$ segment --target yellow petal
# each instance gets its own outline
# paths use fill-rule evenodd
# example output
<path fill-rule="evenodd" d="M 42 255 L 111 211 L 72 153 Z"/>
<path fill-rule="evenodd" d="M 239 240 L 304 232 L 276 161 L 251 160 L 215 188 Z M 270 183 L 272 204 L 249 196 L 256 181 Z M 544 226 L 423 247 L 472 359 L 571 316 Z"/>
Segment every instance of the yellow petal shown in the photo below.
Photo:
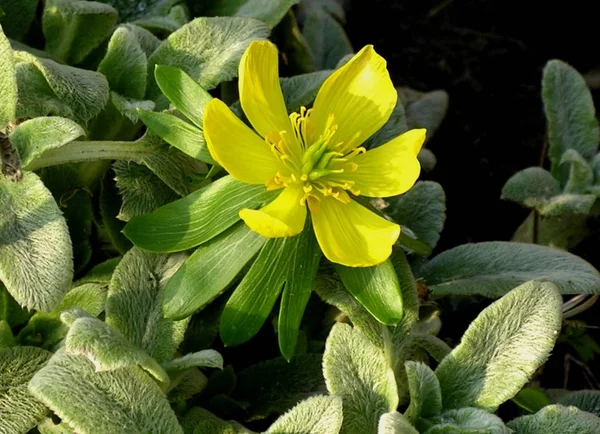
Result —
<path fill-rule="evenodd" d="M 407 132 L 383 145 L 355 157 L 351 161 L 357 165 L 357 169 L 352 172 L 347 172 L 329 176 L 333 179 L 337 179 L 354 182 L 353 189 L 361 195 L 372 197 L 388 197 L 404 193 L 412 187 L 420 175 L 420 164 L 417 158 L 420 149 L 425 139 L 426 129 L 415 129 Z"/>
<path fill-rule="evenodd" d="M 254 128 L 262 137 L 266 137 L 269 133 L 287 131 L 293 137 L 293 132 L 284 101 L 283 95 L 280 87 L 278 69 L 278 56 L 276 47 L 269 41 L 262 40 L 252 42 L 243 55 L 239 67 L 239 85 L 240 103 L 248 119 Z"/>
<path fill-rule="evenodd" d="M 342 143 L 340 150 L 344 152 L 359 146 L 369 137 L 383 126 L 390 116 L 397 101 L 397 93 L 393 85 L 386 67 L 386 61 L 376 53 L 371 45 L 367 45 L 347 63 L 331 75 L 324 83 L 318 92 L 308 124 L 309 141 L 314 143 L 325 130 L 329 116 L 333 113 L 333 124 L 337 125 L 337 130 L 329 142 L 332 146 Z"/>
<path fill-rule="evenodd" d="M 278 237 L 289 237 L 299 234 L 303 230 L 307 212 L 305 204 L 301 204 L 301 200 L 304 195 L 303 188 L 289 187 L 284 189 L 280 195 L 273 201 L 259 210 L 244 209 L 239 212 L 239 216 L 252 230 L 265 237 L 273 238 Z"/>
<path fill-rule="evenodd" d="M 318 201 L 313 198 L 309 198 L 309 206 L 316 236 L 323 253 L 330 261 L 352 267 L 364 267 L 376 265 L 384 261 L 390 256 L 392 246 L 398 238 L 400 233 L 400 226 L 385 219 L 370 211 L 354 201 L 344 204 L 330 197 L 326 197 Z"/>
<path fill-rule="evenodd" d="M 269 145 L 233 114 L 229 108 L 221 101 L 215 98 L 209 102 L 205 108 L 203 126 L 208 148 L 213 158 L 230 173 L 232 177 L 240 181 L 251 184 L 265 184 L 276 175 L 282 164 L 272 151 Z"/>

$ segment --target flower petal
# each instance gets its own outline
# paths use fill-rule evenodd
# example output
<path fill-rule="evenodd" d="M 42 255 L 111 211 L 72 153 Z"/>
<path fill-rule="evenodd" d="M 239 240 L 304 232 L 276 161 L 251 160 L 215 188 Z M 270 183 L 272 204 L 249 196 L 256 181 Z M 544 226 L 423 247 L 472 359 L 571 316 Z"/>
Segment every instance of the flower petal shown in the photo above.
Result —
<path fill-rule="evenodd" d="M 395 106 L 397 99 L 397 94 L 386 68 L 386 61 L 374 51 L 373 46 L 367 45 L 347 63 L 331 75 L 324 83 L 318 92 L 308 124 L 309 141 L 313 144 L 325 131 L 329 117 L 333 114 L 333 124 L 337 125 L 337 130 L 329 142 L 333 146 L 342 142 L 341 152 L 348 151 L 361 145 L 365 140 L 382 127 L 389 118 Z"/>
<path fill-rule="evenodd" d="M 387 197 L 401 194 L 409 190 L 414 184 L 419 176 L 421 168 L 417 156 L 421 147 L 424 142 L 426 133 L 426 129 L 413 129 L 403 134 L 383 145 L 355 157 L 351 161 L 358 166 L 356 171 L 333 175 L 330 175 L 332 179 L 340 179 L 353 182 L 353 191 L 358 190 L 359 194 L 370 197 Z"/>
<path fill-rule="evenodd" d="M 240 103 L 248 119 L 254 128 L 262 137 L 267 137 L 268 133 L 286 131 L 293 136 L 293 133 L 279 82 L 277 49 L 271 42 L 262 40 L 252 42 L 246 50 L 241 59 L 239 67 L 239 85 Z"/>
<path fill-rule="evenodd" d="M 283 165 L 271 150 L 268 144 L 257 135 L 239 119 L 232 112 L 223 102 L 215 98 L 208 103 L 205 109 L 203 125 L 208 148 L 213 158 L 230 173 L 234 179 L 251 184 L 264 184 L 275 176 Z"/>
<path fill-rule="evenodd" d="M 307 212 L 305 204 L 301 204 L 301 200 L 304 195 L 304 190 L 300 187 L 289 187 L 284 189 L 280 195 L 273 201 L 260 210 L 244 209 L 239 212 L 240 218 L 255 232 L 265 237 L 273 238 L 278 237 L 290 237 L 298 234 L 303 231 Z"/>
<path fill-rule="evenodd" d="M 330 261 L 352 267 L 364 267 L 376 265 L 384 261 L 390 256 L 392 246 L 398 238 L 400 233 L 400 226 L 381 217 L 354 201 L 344 204 L 330 197 L 325 197 L 319 201 L 313 198 L 308 201 L 315 233 L 320 246 L 324 254 Z"/>

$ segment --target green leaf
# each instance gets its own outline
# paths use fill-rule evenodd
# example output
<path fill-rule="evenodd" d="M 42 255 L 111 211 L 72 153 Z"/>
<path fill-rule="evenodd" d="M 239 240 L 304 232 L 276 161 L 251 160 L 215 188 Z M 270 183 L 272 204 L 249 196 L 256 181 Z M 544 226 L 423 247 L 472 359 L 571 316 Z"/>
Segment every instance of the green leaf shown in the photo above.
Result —
<path fill-rule="evenodd" d="M 398 392 L 393 372 L 383 352 L 371 344 L 363 334 L 346 324 L 337 323 L 333 327 L 327 339 L 325 351 L 323 358 L 323 371 L 328 390 L 332 394 L 340 396 L 343 400 L 344 416 L 342 431 L 346 434 L 375 432 L 382 414 L 395 411 L 398 405 Z"/>
<path fill-rule="evenodd" d="M 45 50 L 55 58 L 65 63 L 72 64 L 79 64 L 110 35 L 116 23 L 118 14 L 116 10 L 108 5 L 92 1 L 66 0 L 46 0 L 42 21 L 44 34 L 46 42 Z"/>
<path fill-rule="evenodd" d="M 536 414 L 519 417 L 509 422 L 507 426 L 520 434 L 536 434 L 540 433 L 557 434 L 567 433 L 588 434 L 595 434 L 600 432 L 600 417 L 580 410 L 574 406 L 567 407 L 560 405 L 551 405 L 545 407 Z"/>
<path fill-rule="evenodd" d="M 240 431 L 230 423 L 223 420 L 211 413 L 209 411 L 199 407 L 193 407 L 185 416 L 182 421 L 182 426 L 185 434 L 250 434 L 250 431 Z"/>
<path fill-rule="evenodd" d="M 332 72 L 331 70 L 324 70 L 303 74 L 297 75 L 290 77 L 280 77 L 280 83 L 285 102 L 288 112 L 294 112 L 299 111 L 302 106 L 308 106 L 313 102 L 317 95 L 318 91 L 323 83 Z"/>
<path fill-rule="evenodd" d="M 164 369 L 170 372 L 184 371 L 185 370 L 194 367 L 202 367 L 223 369 L 223 357 L 216 351 L 211 349 L 188 354 L 182 357 L 175 359 L 163 364 Z"/>
<path fill-rule="evenodd" d="M 241 209 L 259 207 L 265 202 L 274 197 L 273 192 L 266 191 L 263 186 L 245 184 L 235 180 L 231 176 L 226 176 L 195 192 L 182 199 L 176 201 L 165 206 L 150 214 L 133 218 L 126 226 L 123 232 L 135 245 L 149 251 L 162 252 L 171 252 L 185 250 L 201 244 L 213 238 L 240 220 L 238 214 Z"/>
<path fill-rule="evenodd" d="M 567 218 L 572 217 L 572 214 L 585 215 L 591 214 L 594 205 L 596 201 L 596 194 L 560 194 L 548 200 L 542 205 L 538 206 L 538 211 L 541 216 L 566 216 Z M 572 225 L 574 222 L 572 219 L 571 221 Z"/>
<path fill-rule="evenodd" d="M 140 26 L 157 35 L 162 38 L 166 37 L 181 28 L 183 24 L 168 16 L 149 16 L 144 18 L 139 19 L 134 22 L 136 25 Z"/>
<path fill-rule="evenodd" d="M 116 186 L 115 175 L 113 170 L 107 170 L 104 177 L 101 182 L 101 186 L 99 202 L 99 208 L 101 220 L 97 225 L 99 232 L 102 231 L 108 239 L 110 243 L 119 254 L 125 254 L 133 245 L 121 232 L 126 223 L 117 218 L 123 204 L 123 200 Z M 108 278 L 110 282 L 110 274 Z"/>
<path fill-rule="evenodd" d="M 380 130 L 379 130 L 366 140 L 364 146 L 368 149 L 383 145 L 402 134 L 408 130 L 406 115 L 404 106 L 399 95 L 396 104 L 389 118 Z"/>
<path fill-rule="evenodd" d="M 442 390 L 444 408 L 449 409 L 471 406 L 494 412 L 500 404 L 513 397 L 529 380 L 540 366 L 545 362 L 557 339 L 562 320 L 562 299 L 555 285 L 548 282 L 544 283 L 532 281 L 518 287 L 485 309 L 480 314 L 471 324 L 463 336 L 460 344 L 441 362 L 436 371 Z"/>
<path fill-rule="evenodd" d="M 309 434 L 338 434 L 342 425 L 343 414 L 342 411 L 342 400 L 336 396 L 315 396 L 302 401 L 286 413 L 278 418 L 270 427 L 265 434 L 294 434 L 298 433 Z"/>
<path fill-rule="evenodd" d="M 151 112 L 144 110 L 139 110 L 138 113 L 140 118 L 149 129 L 171 145 L 188 155 L 209 164 L 215 164 L 208 150 L 202 130 L 197 128 L 173 115 L 166 113 Z"/>
<path fill-rule="evenodd" d="M 432 249 L 436 246 L 443 228 L 446 217 L 446 197 L 443 189 L 441 185 L 437 183 L 429 181 L 418 181 L 414 187 L 404 194 L 395 198 L 385 199 L 391 204 L 383 211 L 388 215 L 392 217 L 395 221 L 409 228 L 418 239 L 424 242 Z"/>
<path fill-rule="evenodd" d="M 67 355 L 62 348 L 50 360 L 32 379 L 29 384 L 29 391 L 37 398 L 53 410 L 61 419 L 69 421 L 69 425 L 77 432 L 83 434 L 97 434 L 98 427 L 102 427 L 102 432 L 106 434 L 136 433 L 159 434 L 182 434 L 183 432 L 163 392 L 154 380 L 138 367 L 129 367 L 107 372 L 95 372 L 93 363 L 84 357 Z"/>
<path fill-rule="evenodd" d="M 75 320 L 71 325 L 65 340 L 65 346 L 67 354 L 87 357 L 93 363 L 96 372 L 111 371 L 133 366 L 139 365 L 147 371 L 162 383 L 168 383 L 169 377 L 156 361 L 150 357 L 147 353 L 127 340 L 122 334 L 104 322 L 95 318 L 87 318 L 83 317 Z"/>
<path fill-rule="evenodd" d="M 265 242 L 264 238 L 252 231 L 243 223 L 239 223 L 198 248 L 173 276 L 166 285 L 163 300 L 163 310 L 166 317 L 172 319 L 183 319 L 203 308 L 226 290 L 228 286 L 241 271 L 246 264 L 256 255 Z"/>
<path fill-rule="evenodd" d="M 240 58 L 251 41 L 266 38 L 268 34 L 268 28 L 259 21 L 249 18 L 217 17 L 213 18 L 197 18 L 170 35 L 149 58 L 149 65 L 152 69 L 156 64 L 174 66 L 182 69 L 205 90 L 213 89 L 220 83 L 231 79 L 237 76 L 237 68 Z M 159 96 L 158 86 L 149 86 L 148 95 L 152 100 Z"/>
<path fill-rule="evenodd" d="M 106 284 L 110 283 L 114 270 L 121 260 L 121 257 L 114 257 L 98 264 L 93 267 L 87 274 L 76 282 L 79 285 L 86 283 L 106 283 Z"/>
<path fill-rule="evenodd" d="M 436 90 L 425 93 L 418 93 L 419 96 L 415 99 L 406 103 L 406 117 L 407 129 L 424 128 L 427 130 L 426 142 L 430 140 L 441 124 L 445 116 L 448 109 L 449 97 L 446 91 L 442 90 Z M 401 98 L 404 99 L 404 92 L 401 92 Z"/>
<path fill-rule="evenodd" d="M 16 119 L 17 92 L 17 84 L 14 61 L 13 59 L 12 48 L 8 40 L 3 33 L 3 28 L 0 24 L 0 59 L 3 59 L 0 63 L 0 130 L 3 130 L 8 123 Z"/>
<path fill-rule="evenodd" d="M 0 349 L 5 348 L 13 347 L 17 345 L 9 323 L 4 320 L 0 320 Z"/>
<path fill-rule="evenodd" d="M 19 305 L 5 288 L 0 280 L 0 320 L 5 320 L 12 328 L 23 324 L 27 322 L 31 315 L 27 310 Z"/>
<path fill-rule="evenodd" d="M 558 401 L 558 404 L 565 406 L 573 406 L 578 408 L 583 411 L 591 413 L 597 416 L 600 416 L 600 391 L 596 390 L 580 390 L 567 394 Z"/>
<path fill-rule="evenodd" d="M 162 92 L 174 106 L 178 110 L 183 114 L 201 130 L 203 129 L 204 106 L 214 98 L 200 86 L 187 74 L 182 69 L 164 65 L 156 65 L 154 73 L 157 84 Z"/>
<path fill-rule="evenodd" d="M 559 182 L 547 171 L 540 167 L 531 167 L 518 172 L 509 179 L 503 187 L 501 199 L 508 200 L 524 205 L 529 208 L 537 208 L 547 203 L 548 200 L 560 194 L 561 190 Z"/>
<path fill-rule="evenodd" d="M 134 31 L 129 27 L 125 26 L 121 26 L 114 31 L 109 42 L 106 54 L 98 67 L 98 71 L 106 76 L 111 90 L 123 96 L 139 100 L 143 99 L 145 95 L 148 75 L 148 63 L 146 54 L 142 48 Z"/>
<path fill-rule="evenodd" d="M 534 413 L 540 410 L 544 407 L 551 404 L 550 400 L 543 391 L 539 390 L 529 387 L 525 387 L 517 393 L 517 395 L 511 400 L 515 403 L 522 408 L 525 409 L 531 413 Z"/>
<path fill-rule="evenodd" d="M 0 0 L 0 23 L 6 36 L 15 39 L 21 40 L 26 34 L 34 19 L 36 10 L 38 5 L 38 0 Z M 3 55 L 2 59 L 7 59 Z"/>
<path fill-rule="evenodd" d="M 335 264 L 335 268 L 347 290 L 380 322 L 387 325 L 396 325 L 401 321 L 403 313 L 402 294 L 398 278 L 390 261 L 387 260 L 381 264 L 372 267 L 354 268 Z"/>
<path fill-rule="evenodd" d="M 569 175 L 564 188 L 564 193 L 583 193 L 592 184 L 594 176 L 591 165 L 574 149 L 567 149 L 561 157 L 559 164 L 562 166 L 570 166 Z"/>
<path fill-rule="evenodd" d="M 27 389 L 27 384 L 33 376 L 46 362 L 51 355 L 48 351 L 33 347 L 16 347 L 12 348 L 0 348 L 0 417 L 2 432 L 9 433 L 24 433 L 34 428 L 37 424 L 47 413 L 46 407 L 31 395 Z"/>
<path fill-rule="evenodd" d="M 86 123 L 101 112 L 108 102 L 109 88 L 106 78 L 100 73 L 59 64 L 49 59 L 39 59 L 28 53 L 20 51 L 15 53 L 18 90 L 17 117 L 28 118 L 51 115 L 56 115 L 70 118 L 81 123 Z"/>
<path fill-rule="evenodd" d="M 418 434 L 418 432 L 403 415 L 397 412 L 393 412 L 391 413 L 387 413 L 381 416 L 378 427 L 377 434 Z"/>
<path fill-rule="evenodd" d="M 562 250 L 530 244 L 505 242 L 485 242 L 462 245 L 444 252 L 434 258 L 419 271 L 433 295 L 459 294 L 464 295 L 478 294 L 488 297 L 500 297 L 516 286 L 530 280 L 546 280 L 555 283 L 563 294 L 591 294 L 600 292 L 600 277 L 597 270 L 583 259 Z"/>
<path fill-rule="evenodd" d="M 70 426 L 66 422 L 62 421 L 56 425 L 51 417 L 47 417 L 40 422 L 37 426 L 37 428 L 41 434 L 76 434 Z"/>
<path fill-rule="evenodd" d="M 570 148 L 576 150 L 584 159 L 589 160 L 595 155 L 600 141 L 600 131 L 591 94 L 582 76 L 573 68 L 565 63 L 558 60 L 551 60 L 546 65 L 543 72 L 542 93 L 546 117 L 548 122 L 549 155 L 552 165 L 552 175 L 563 183 L 566 181 L 567 172 L 560 167 L 560 161 L 564 152 Z"/>
<path fill-rule="evenodd" d="M 167 15 L 170 9 L 181 0 L 144 0 L 140 1 L 124 0 L 101 0 L 102 3 L 107 3 L 114 7 L 118 11 L 120 20 L 122 22 L 133 21 L 144 16 Z"/>
<path fill-rule="evenodd" d="M 277 1 L 267 0 L 215 0 L 202 10 L 203 14 L 211 16 L 231 16 L 253 18 L 263 21 L 271 28 L 275 27 L 282 19 L 290 8 L 301 0 L 281 0 Z"/>
<path fill-rule="evenodd" d="M 146 252 L 133 247 L 124 257 L 116 268 L 111 281 L 106 306 L 106 323 L 123 333 L 130 342 L 143 349 L 160 364 L 171 360 L 177 348 L 183 339 L 188 321 L 174 321 L 164 318 L 162 312 L 162 296 L 165 283 L 177 270 L 186 257 L 182 254 L 172 255 L 163 255 Z"/>
<path fill-rule="evenodd" d="M 404 415 L 408 421 L 414 424 L 418 423 L 421 418 L 428 419 L 439 415 L 442 410 L 442 398 L 440 384 L 434 373 L 426 364 L 412 361 L 407 361 L 405 365 L 410 393 L 410 404 Z"/>
<path fill-rule="evenodd" d="M 351 44 L 342 26 L 328 13 L 320 8 L 310 8 L 305 18 L 302 32 L 311 50 L 315 63 L 316 70 L 331 69 L 335 69 L 340 59 L 349 54 L 354 52 Z"/>
<path fill-rule="evenodd" d="M 70 287 L 73 274 L 73 260 L 71 243 L 66 223 L 52 196 L 35 174 L 25 172 L 22 181 L 13 184 L 6 178 L 0 176 L 0 279 L 10 293 L 21 306 L 42 311 L 49 311 L 58 305 Z"/>
<path fill-rule="evenodd" d="M 34 119 L 28 120 L 20 124 L 11 132 L 10 137 L 11 142 L 17 149 L 21 159 L 21 163 L 23 167 L 27 166 L 47 150 L 60 147 L 80 137 L 85 135 L 84 130 L 76 123 L 69 119 L 58 117 L 39 117 Z"/>
<path fill-rule="evenodd" d="M 477 408 L 472 408 L 467 407 L 447 411 L 436 420 L 437 424 L 428 429 L 424 434 L 509 434 L 510 432 L 499 417 Z"/>

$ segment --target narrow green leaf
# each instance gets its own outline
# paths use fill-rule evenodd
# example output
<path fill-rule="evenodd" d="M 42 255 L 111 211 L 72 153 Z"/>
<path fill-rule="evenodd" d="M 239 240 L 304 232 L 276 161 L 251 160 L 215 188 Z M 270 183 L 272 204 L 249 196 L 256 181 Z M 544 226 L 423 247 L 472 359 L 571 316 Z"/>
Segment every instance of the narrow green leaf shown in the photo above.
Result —
<path fill-rule="evenodd" d="M 222 17 L 208 18 L 197 18 L 173 33 L 162 43 L 149 59 L 150 68 L 157 64 L 174 66 L 182 69 L 205 90 L 213 89 L 220 83 L 231 79 L 237 76 L 237 69 L 240 58 L 251 41 L 266 38 L 268 34 L 268 28 L 259 21 L 249 18 Z M 149 87 L 148 96 L 154 100 L 160 93 L 157 85 Z"/>
<path fill-rule="evenodd" d="M 0 279 L 10 293 L 21 306 L 42 311 L 49 311 L 58 305 L 70 287 L 73 274 L 73 260 L 71 243 L 66 223 L 56 203 L 37 175 L 25 171 L 22 181 L 14 183 L 0 176 Z"/>
<path fill-rule="evenodd" d="M 306 16 L 302 32 L 312 52 L 317 70 L 328 69 L 335 69 L 340 59 L 349 54 L 353 53 L 353 48 L 343 28 L 331 15 L 320 8 L 311 8 Z"/>
<path fill-rule="evenodd" d="M 386 413 L 381 416 L 378 427 L 377 434 L 419 434 L 418 432 L 403 415 L 397 412 L 393 412 L 391 413 Z"/>
<path fill-rule="evenodd" d="M 549 156 L 552 163 L 551 171 L 554 177 L 564 183 L 568 172 L 560 168 L 559 162 L 563 154 L 567 149 L 571 148 L 579 152 L 584 159 L 589 160 L 595 155 L 600 141 L 600 131 L 591 94 L 582 76 L 573 68 L 565 63 L 558 60 L 551 60 L 546 65 L 543 72 L 542 93 L 548 126 Z"/>
<path fill-rule="evenodd" d="M 545 407 L 535 414 L 520 417 L 508 422 L 507 426 L 512 429 L 516 433 L 522 434 L 557 433 L 597 434 L 600 430 L 600 417 L 571 406 L 551 405 Z"/>
<path fill-rule="evenodd" d="M 531 413 L 535 413 L 540 410 L 544 407 L 551 404 L 550 400 L 543 391 L 529 387 L 525 387 L 517 393 L 517 395 L 511 400 L 515 403 L 522 408 L 525 409 Z"/>
<path fill-rule="evenodd" d="M 0 0 L 0 23 L 6 36 L 15 39 L 22 40 L 34 20 L 35 14 L 38 4 L 38 0 Z M 3 55 L 2 59 L 7 59 Z"/>
<path fill-rule="evenodd" d="M 442 390 L 444 408 L 449 409 L 473 406 L 491 412 L 495 411 L 499 405 L 516 395 L 545 361 L 555 344 L 562 323 L 562 299 L 555 284 L 531 281 L 518 287 L 485 309 L 480 314 L 471 324 L 463 336 L 460 344 L 441 362 L 436 371 Z"/>
<path fill-rule="evenodd" d="M 168 143 L 190 156 L 212 165 L 216 164 L 215 163 L 208 150 L 202 130 L 199 129 L 173 115 L 166 113 L 151 112 L 144 110 L 138 110 L 139 116 L 146 126 Z"/>
<path fill-rule="evenodd" d="M 403 313 L 402 294 L 398 279 L 393 266 L 389 260 L 388 260 L 374 267 L 356 268 L 347 267 L 335 264 L 335 268 L 347 290 L 380 322 L 387 325 L 396 325 L 401 321 Z"/>
<path fill-rule="evenodd" d="M 124 257 L 116 268 L 111 281 L 106 306 L 106 323 L 123 333 L 130 342 L 143 349 L 159 363 L 163 363 L 171 359 L 182 340 L 188 323 L 187 319 L 177 322 L 164 318 L 162 312 L 162 301 L 163 289 L 166 282 L 177 270 L 185 259 L 185 255 L 181 254 L 173 255 L 163 255 L 146 252 L 133 247 Z"/>
<path fill-rule="evenodd" d="M 336 396 L 315 396 L 300 402 L 293 408 L 277 419 L 264 434 L 294 434 L 298 433 L 309 434 L 338 434 L 342 425 L 343 414 L 342 411 L 342 400 Z"/>
<path fill-rule="evenodd" d="M 596 390 L 580 390 L 567 394 L 558 401 L 558 404 L 565 406 L 574 406 L 583 411 L 591 413 L 597 416 L 600 416 L 600 391 Z"/>
<path fill-rule="evenodd" d="M 0 130 L 3 130 L 8 123 L 16 119 L 17 92 L 17 84 L 14 61 L 13 59 L 12 48 L 8 40 L 4 34 L 2 25 L 0 25 L 0 59 L 3 59 L 0 63 Z"/>
<path fill-rule="evenodd" d="M 458 294 L 477 294 L 489 297 L 500 297 L 516 286 L 530 280 L 546 280 L 552 282 L 558 286 L 562 294 L 592 294 L 600 292 L 600 276 L 595 268 L 581 258 L 564 251 L 548 247 L 521 243 L 501 242 L 485 242 L 463 245 L 441 253 L 420 269 L 420 277 L 424 278 L 426 285 L 435 295 Z"/>
<path fill-rule="evenodd" d="M 4 320 L 0 320 L 0 349 L 12 347 L 17 345 L 15 338 L 13 334 L 10 326 L 8 322 Z"/>
<path fill-rule="evenodd" d="M 28 382 L 34 375 L 46 362 L 51 355 L 48 351 L 33 347 L 15 347 L 13 348 L 0 348 L 0 415 L 2 433 L 24 433 L 35 427 L 40 420 L 44 418 L 48 411 L 45 406 L 31 395 L 27 389 Z"/>
<path fill-rule="evenodd" d="M 241 209 L 258 207 L 273 197 L 273 192 L 266 191 L 264 187 L 246 184 L 236 181 L 231 176 L 226 176 L 199 190 L 182 199 L 169 204 L 148 215 L 141 216 L 131 219 L 124 229 L 125 235 L 137 246 L 150 251 L 161 252 L 171 252 L 185 250 L 201 244 L 211 239 L 236 223 L 239 219 L 238 213 Z"/>
<path fill-rule="evenodd" d="M 193 353 L 187 354 L 185 356 L 175 359 L 163 364 L 164 369 L 169 372 L 174 372 L 183 371 L 195 367 L 216 368 L 223 369 L 223 357 L 217 351 L 209 349 Z"/>
<path fill-rule="evenodd" d="M 442 410 L 442 398 L 440 384 L 435 374 L 428 366 L 423 363 L 411 361 L 407 361 L 405 365 L 410 393 L 410 404 L 404 415 L 410 423 L 417 424 L 421 418 L 427 419 L 438 416 Z"/>
<path fill-rule="evenodd" d="M 445 412 L 436 420 L 437 424 L 428 429 L 424 434 L 454 434 L 458 433 L 463 434 L 510 434 L 511 432 L 504 424 L 502 420 L 497 416 L 480 409 L 466 407 L 450 410 Z"/>
<path fill-rule="evenodd" d="M 129 367 L 107 372 L 95 372 L 93 363 L 84 357 L 67 355 L 62 348 L 50 360 L 46 366 L 39 370 L 29 383 L 29 391 L 38 399 L 48 406 L 63 420 L 67 420 L 76 432 L 83 434 L 94 434 L 98 432 L 98 427 L 102 427 L 102 432 L 106 434 L 139 433 L 156 434 L 182 434 L 183 432 L 163 392 L 155 381 L 138 367 Z"/>
<path fill-rule="evenodd" d="M 265 242 L 264 238 L 252 231 L 243 223 L 239 223 L 198 248 L 173 276 L 166 285 L 163 300 L 163 310 L 166 317 L 175 320 L 186 318 L 207 305 L 226 290 L 228 286 L 241 271 L 246 264 L 256 255 Z"/>
<path fill-rule="evenodd" d="M 116 10 L 108 5 L 93 1 L 65 0 L 46 0 L 42 19 L 43 29 L 46 42 L 45 51 L 49 52 L 55 58 L 69 64 L 77 64 L 81 62 L 110 35 L 116 23 L 118 14 Z"/>
<path fill-rule="evenodd" d="M 156 65 L 154 73 L 157 84 L 162 92 L 169 100 L 177 110 L 183 114 L 202 131 L 203 125 L 204 106 L 214 98 L 201 87 L 187 74 L 182 70 L 178 68 L 165 65 Z"/>
<path fill-rule="evenodd" d="M 386 413 L 395 411 L 398 405 L 398 392 L 393 372 L 383 352 L 374 346 L 357 330 L 344 323 L 337 323 L 333 327 L 327 339 L 325 351 L 323 358 L 323 371 L 328 390 L 332 394 L 340 396 L 343 400 L 344 416 L 342 432 L 349 434 L 362 434 L 376 431 L 381 416 Z"/>
<path fill-rule="evenodd" d="M 121 26 L 114 31 L 109 42 L 106 54 L 98 67 L 98 71 L 106 76 L 111 90 L 123 96 L 140 100 L 144 98 L 146 90 L 148 71 L 148 64 L 146 55 L 141 46 L 136 35 L 133 30 L 126 26 Z"/>

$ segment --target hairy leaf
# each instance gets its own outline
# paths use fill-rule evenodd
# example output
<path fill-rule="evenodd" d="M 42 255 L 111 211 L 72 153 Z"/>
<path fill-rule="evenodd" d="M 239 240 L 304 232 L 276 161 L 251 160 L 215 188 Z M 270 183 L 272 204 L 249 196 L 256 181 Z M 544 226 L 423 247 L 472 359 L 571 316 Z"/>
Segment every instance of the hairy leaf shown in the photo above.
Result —
<path fill-rule="evenodd" d="M 531 167 L 518 172 L 509 179 L 505 184 L 502 190 L 502 199 L 509 200 L 516 202 L 530 208 L 536 208 L 544 204 L 553 197 L 561 193 L 560 184 L 549 172 L 540 167 Z"/>
<path fill-rule="evenodd" d="M 477 408 L 472 408 L 467 407 L 447 411 L 435 420 L 436 424 L 427 430 L 424 434 L 508 434 L 512 432 L 507 428 L 499 417 Z"/>
<path fill-rule="evenodd" d="M 381 416 L 378 427 L 377 434 L 418 434 L 418 432 L 402 414 L 397 412 L 393 412 L 391 413 L 387 413 Z"/>
<path fill-rule="evenodd" d="M 346 55 L 353 53 L 353 48 L 342 26 L 328 13 L 320 8 L 311 8 L 305 18 L 302 32 L 311 50 L 315 63 L 316 70 L 331 69 L 336 68 L 339 61 Z"/>
<path fill-rule="evenodd" d="M 211 16 L 230 16 L 254 18 L 263 21 L 271 28 L 275 27 L 281 20 L 289 9 L 295 4 L 299 3 L 300 0 L 281 0 L 277 1 L 267 0 L 217 0 L 212 2 L 202 10 L 203 14 Z"/>
<path fill-rule="evenodd" d="M 309 434 L 338 434 L 341 428 L 343 416 L 342 411 L 342 400 L 336 396 L 315 396 L 302 401 L 275 421 L 266 432 L 269 434 L 294 434 L 298 433 Z"/>
<path fill-rule="evenodd" d="M 223 357 L 216 350 L 204 350 L 197 352 L 188 354 L 182 357 L 175 359 L 163 364 L 164 369 L 168 371 L 182 371 L 194 367 L 218 368 L 223 370 Z"/>
<path fill-rule="evenodd" d="M 429 418 L 437 416 L 442 412 L 442 398 L 440 384 L 434 372 L 425 364 L 411 361 L 407 361 L 405 365 L 410 393 L 410 404 L 404 415 L 413 424 L 417 422 L 421 418 Z"/>
<path fill-rule="evenodd" d="M 24 37 L 33 21 L 38 4 L 38 0 L 0 0 L 0 24 L 7 37 L 20 40 Z M 7 59 L 3 55 L 2 59 Z"/>
<path fill-rule="evenodd" d="M 557 403 L 564 406 L 574 406 L 584 411 L 600 416 L 600 391 L 594 390 L 582 390 L 570 393 L 561 398 Z"/>
<path fill-rule="evenodd" d="M 15 67 L 12 52 L 12 48 L 8 40 L 4 34 L 2 25 L 0 25 L 0 59 L 3 59 L 0 63 L 0 130 L 4 129 L 6 125 L 14 120 L 16 116 L 17 94 L 17 83 L 15 71 Z"/>
<path fill-rule="evenodd" d="M 571 406 L 567 407 L 562 405 L 551 405 L 545 407 L 537 413 L 533 415 L 522 416 L 509 422 L 507 426 L 519 434 L 560 433 L 597 434 L 600 430 L 600 417 Z"/>

